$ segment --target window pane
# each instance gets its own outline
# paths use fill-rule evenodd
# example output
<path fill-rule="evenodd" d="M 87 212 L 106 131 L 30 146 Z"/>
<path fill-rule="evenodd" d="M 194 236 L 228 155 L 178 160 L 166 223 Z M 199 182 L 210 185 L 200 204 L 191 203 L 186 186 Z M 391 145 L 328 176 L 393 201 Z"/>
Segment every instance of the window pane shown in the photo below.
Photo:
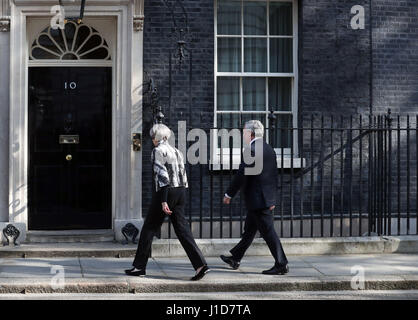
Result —
<path fill-rule="evenodd" d="M 270 20 L 270 35 L 293 35 L 292 20 L 292 2 L 270 2 L 270 7 L 269 11 L 270 17 L 269 22 Z"/>
<path fill-rule="evenodd" d="M 267 72 L 267 39 L 262 39 L 253 38 L 249 39 L 245 39 L 244 65 L 244 72 Z"/>
<path fill-rule="evenodd" d="M 240 148 L 242 143 L 241 141 L 242 131 L 242 126 L 240 122 L 240 114 L 217 114 L 217 128 L 222 129 L 227 129 L 228 133 L 218 136 L 218 146 L 222 146 L 223 148 L 227 148 L 231 147 L 236 148 Z M 233 138 L 232 144 L 229 143 L 230 138 L 228 136 L 229 132 Z M 239 131 L 235 132 L 231 132 L 232 129 L 238 129 Z"/>
<path fill-rule="evenodd" d="M 292 57 L 293 49 L 293 39 L 284 39 L 270 39 L 270 72 L 289 72 L 289 73 L 293 72 L 293 55 Z"/>
<path fill-rule="evenodd" d="M 60 56 L 53 54 L 42 49 L 38 47 L 34 47 L 36 48 L 32 49 L 32 55 L 34 59 L 59 59 L 60 57 Z"/>
<path fill-rule="evenodd" d="M 241 141 L 242 133 L 242 129 L 245 123 L 250 120 L 260 120 L 266 129 L 266 113 L 242 114 L 223 114 L 217 114 L 217 128 L 222 129 L 227 129 L 229 134 L 230 132 L 234 139 L 233 142 L 232 147 L 237 148 L 241 148 L 241 146 L 245 146 L 243 141 Z M 221 142 L 223 142 L 221 147 L 226 148 L 231 147 L 229 144 L 229 139 L 227 135 L 223 135 L 224 139 L 220 136 L 218 136 L 218 146 L 221 146 Z M 239 133 L 234 134 L 229 130 L 238 129 Z"/>
<path fill-rule="evenodd" d="M 270 133 L 270 144 L 276 148 L 290 148 L 292 145 L 291 136 L 292 138 L 292 133 L 291 128 L 293 127 L 292 120 L 292 115 L 276 115 L 276 119 L 275 124 L 273 130 L 273 125 L 271 122 L 270 125 L 271 129 L 269 135 Z"/>
<path fill-rule="evenodd" d="M 248 111 L 266 111 L 265 84 L 265 78 L 243 78 L 243 110 Z"/>
<path fill-rule="evenodd" d="M 56 53 L 57 55 L 61 55 L 61 51 L 59 49 L 53 42 L 50 37 L 44 34 L 38 37 L 38 42 L 41 47 L 47 49 Z M 54 58 L 57 59 L 57 57 Z M 59 60 L 59 57 L 58 58 Z"/>
<path fill-rule="evenodd" d="M 239 98 L 240 92 L 240 78 L 230 78 L 218 77 L 217 84 L 217 109 L 223 111 L 234 111 L 240 109 L 240 102 Z"/>
<path fill-rule="evenodd" d="M 267 35 L 267 16 L 266 1 L 244 1 L 244 35 Z"/>
<path fill-rule="evenodd" d="M 218 0 L 217 17 L 217 33 L 220 35 L 241 35 L 241 0 Z"/>
<path fill-rule="evenodd" d="M 241 129 L 240 120 L 240 116 L 239 114 L 219 113 L 217 115 L 217 128 L 222 129 L 220 128 L 227 129 Z"/>
<path fill-rule="evenodd" d="M 269 109 L 276 111 L 291 111 L 291 78 L 269 78 Z"/>
<path fill-rule="evenodd" d="M 79 49 L 86 39 L 90 36 L 91 32 L 89 28 L 87 26 L 83 25 L 78 29 L 78 31 L 75 43 L 74 44 L 74 49 L 75 51 Z"/>
<path fill-rule="evenodd" d="M 241 72 L 241 38 L 218 38 L 218 72 Z"/>
<path fill-rule="evenodd" d="M 266 113 L 253 113 L 232 114 L 224 113 L 217 113 L 217 128 L 234 129 L 242 129 L 245 123 L 250 120 L 258 120 L 262 122 L 265 127 L 266 125 Z"/>
<path fill-rule="evenodd" d="M 52 29 L 51 27 L 50 32 L 50 34 L 51 36 L 63 51 L 66 51 L 65 40 L 63 36 L 62 30 L 60 29 Z"/>
<path fill-rule="evenodd" d="M 266 128 L 266 113 L 249 113 L 251 114 L 246 113 L 242 115 L 242 123 L 243 127 L 245 123 L 246 122 L 250 120 L 257 120 L 261 121 L 265 128 Z"/>

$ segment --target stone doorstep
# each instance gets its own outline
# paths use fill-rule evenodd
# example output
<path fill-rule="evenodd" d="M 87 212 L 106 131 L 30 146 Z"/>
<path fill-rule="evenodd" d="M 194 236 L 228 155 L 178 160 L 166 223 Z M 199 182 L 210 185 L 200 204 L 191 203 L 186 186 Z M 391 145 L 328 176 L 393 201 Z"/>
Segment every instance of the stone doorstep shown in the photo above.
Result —
<path fill-rule="evenodd" d="M 319 278 L 311 277 L 288 278 L 285 277 L 267 281 L 251 281 L 245 280 L 239 281 L 233 281 L 211 282 L 203 280 L 198 282 L 170 280 L 159 280 L 143 278 L 139 279 L 85 279 L 68 279 L 64 288 L 53 288 L 49 280 L 41 279 L 31 279 L 27 282 L 20 280 L 12 280 L 0 281 L 0 294 L 13 294 L 20 293 L 24 294 L 47 293 L 140 293 L 211 292 L 274 291 L 348 291 L 353 290 L 351 287 L 351 280 L 346 277 L 323 277 Z M 418 279 L 398 276 L 390 276 L 382 279 L 373 279 L 365 282 L 365 290 L 418 290 Z"/>
<path fill-rule="evenodd" d="M 325 255 L 358 254 L 401 253 L 418 253 L 418 236 L 401 236 L 399 237 L 363 237 L 341 238 L 304 238 L 282 239 L 282 244 L 287 255 Z M 135 255 L 137 246 L 133 244 L 125 245 L 114 242 L 102 242 L 98 243 L 55 243 L 23 244 L 19 246 L 8 246 L 0 247 L 0 258 L 77 257 L 131 257 Z M 197 239 L 196 241 L 205 256 L 212 257 L 227 253 L 240 239 Z M 178 240 L 154 240 L 152 248 L 152 257 L 186 257 L 185 252 Z M 255 239 L 247 254 L 251 256 L 261 256 L 270 255 L 270 251 L 263 239 Z"/>

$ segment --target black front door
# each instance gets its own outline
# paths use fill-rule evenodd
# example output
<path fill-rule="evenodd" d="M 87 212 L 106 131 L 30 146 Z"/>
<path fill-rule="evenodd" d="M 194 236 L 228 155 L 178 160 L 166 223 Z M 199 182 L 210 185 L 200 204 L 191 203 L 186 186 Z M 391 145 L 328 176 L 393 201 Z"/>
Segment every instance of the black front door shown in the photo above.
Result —
<path fill-rule="evenodd" d="M 105 67 L 30 67 L 29 72 L 28 114 L 29 136 L 29 187 L 28 191 L 29 211 L 29 230 L 35 230 L 107 229 L 111 229 L 111 180 L 111 109 L 112 75 L 111 68 Z"/>

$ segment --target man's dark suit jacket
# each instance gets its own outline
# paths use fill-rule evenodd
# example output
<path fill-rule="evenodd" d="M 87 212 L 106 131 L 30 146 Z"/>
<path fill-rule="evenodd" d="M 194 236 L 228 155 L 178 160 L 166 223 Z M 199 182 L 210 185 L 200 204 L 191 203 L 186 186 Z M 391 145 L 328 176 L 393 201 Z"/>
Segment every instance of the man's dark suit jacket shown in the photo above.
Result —
<path fill-rule="evenodd" d="M 278 174 L 276 156 L 274 149 L 262 139 L 258 143 L 262 142 L 262 153 L 255 155 L 255 146 L 258 139 L 251 144 L 251 157 L 257 156 L 255 161 L 262 161 L 263 165 L 261 173 L 257 175 L 245 175 L 244 171 L 246 167 L 254 167 L 254 163 L 249 165 L 244 163 L 244 157 L 243 157 L 237 173 L 234 177 L 230 186 L 226 193 L 229 197 L 234 197 L 241 188 L 245 200 L 246 206 L 248 210 L 257 210 L 267 208 L 277 204 L 277 196 Z"/>

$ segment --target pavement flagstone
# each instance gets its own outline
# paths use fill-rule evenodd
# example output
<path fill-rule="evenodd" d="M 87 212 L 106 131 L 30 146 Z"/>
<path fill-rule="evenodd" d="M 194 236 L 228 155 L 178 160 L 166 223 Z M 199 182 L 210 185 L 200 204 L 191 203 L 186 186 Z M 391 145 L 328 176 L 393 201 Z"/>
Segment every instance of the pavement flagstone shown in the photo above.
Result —
<path fill-rule="evenodd" d="M 239 270 L 232 270 L 217 257 L 208 257 L 207 260 L 211 270 L 203 280 L 196 282 L 188 281 L 195 273 L 187 257 L 165 258 L 150 258 L 147 269 L 147 277 L 143 278 L 126 276 L 123 271 L 131 266 L 132 258 L 90 258 L 86 257 L 44 258 L 0 258 L 0 294 L 13 293 L 128 293 L 213 292 L 272 291 L 323 291 L 352 290 L 351 282 L 361 267 L 364 274 L 365 289 L 384 290 L 407 290 L 418 289 L 418 254 L 364 254 L 356 255 L 288 256 L 290 271 L 289 275 L 262 276 L 261 271 L 270 268 L 274 262 L 271 256 L 247 256 L 242 260 Z M 64 270 L 65 286 L 54 288 L 52 279 L 58 275 L 57 270 Z"/>

